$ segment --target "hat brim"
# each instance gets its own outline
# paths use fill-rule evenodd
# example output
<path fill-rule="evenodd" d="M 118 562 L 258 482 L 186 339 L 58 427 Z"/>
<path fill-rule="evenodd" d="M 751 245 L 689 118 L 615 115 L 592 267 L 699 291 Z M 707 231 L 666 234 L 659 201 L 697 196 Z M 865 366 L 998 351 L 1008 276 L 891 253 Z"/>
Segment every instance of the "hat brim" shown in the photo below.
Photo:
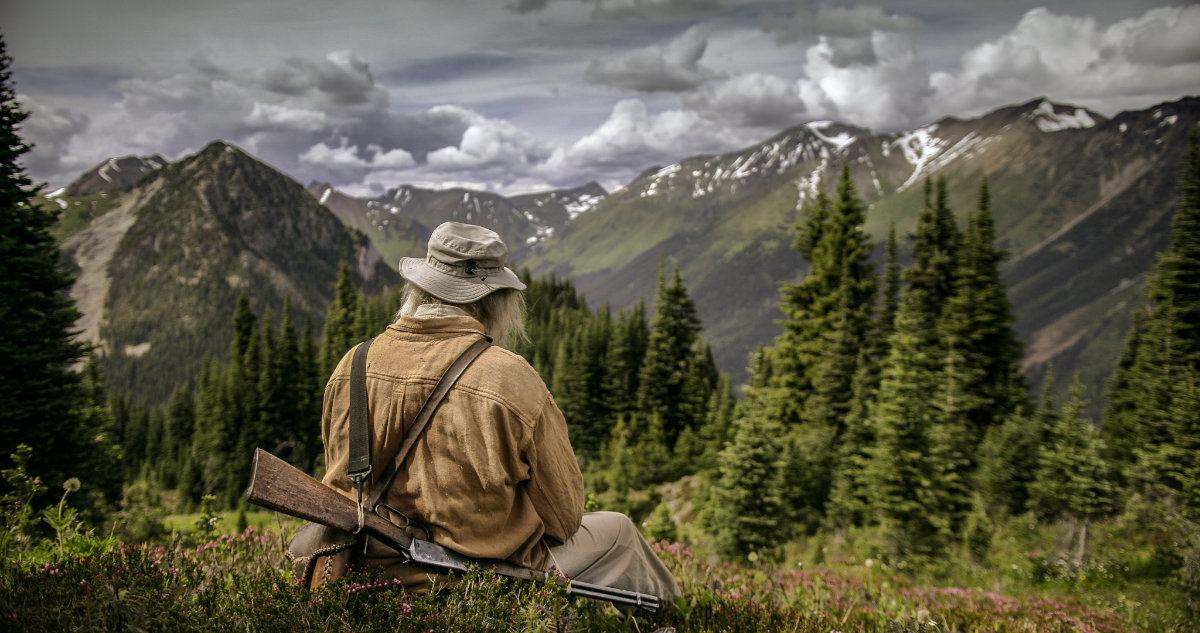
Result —
<path fill-rule="evenodd" d="M 453 303 L 471 303 L 497 290 L 509 288 L 523 291 L 526 287 L 514 272 L 504 266 L 499 272 L 489 272 L 486 278 L 472 277 L 462 277 L 441 271 L 430 266 L 424 259 L 406 257 L 400 259 L 399 270 L 402 277 L 437 298 Z"/>

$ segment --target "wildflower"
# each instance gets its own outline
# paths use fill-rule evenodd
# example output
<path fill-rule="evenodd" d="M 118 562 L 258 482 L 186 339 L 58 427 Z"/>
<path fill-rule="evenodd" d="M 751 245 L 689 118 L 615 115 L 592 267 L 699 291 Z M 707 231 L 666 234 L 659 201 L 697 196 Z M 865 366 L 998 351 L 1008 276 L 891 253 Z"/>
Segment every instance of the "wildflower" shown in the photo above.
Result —
<path fill-rule="evenodd" d="M 79 490 L 81 486 L 81 482 L 78 478 L 72 477 L 63 482 L 63 486 L 64 490 L 68 492 L 75 492 Z"/>

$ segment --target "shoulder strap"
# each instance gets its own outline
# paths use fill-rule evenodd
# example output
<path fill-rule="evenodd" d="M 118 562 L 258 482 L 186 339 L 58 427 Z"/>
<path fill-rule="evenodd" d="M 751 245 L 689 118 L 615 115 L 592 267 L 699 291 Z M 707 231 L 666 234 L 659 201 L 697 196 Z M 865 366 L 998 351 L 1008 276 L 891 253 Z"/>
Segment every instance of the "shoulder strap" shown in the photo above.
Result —
<path fill-rule="evenodd" d="M 444 373 L 409 428 L 394 458 L 382 475 L 378 478 L 365 507 L 372 512 L 379 505 L 417 440 L 430 421 L 436 409 L 450 389 L 471 363 L 491 345 L 489 338 L 480 338 L 465 351 L 458 359 L 454 361 Z"/>
<path fill-rule="evenodd" d="M 357 484 L 364 480 L 372 471 L 368 417 L 368 401 L 365 380 L 366 362 L 367 354 L 373 340 L 371 339 L 358 346 L 353 357 L 351 370 L 350 389 L 349 454 L 347 476 Z"/>

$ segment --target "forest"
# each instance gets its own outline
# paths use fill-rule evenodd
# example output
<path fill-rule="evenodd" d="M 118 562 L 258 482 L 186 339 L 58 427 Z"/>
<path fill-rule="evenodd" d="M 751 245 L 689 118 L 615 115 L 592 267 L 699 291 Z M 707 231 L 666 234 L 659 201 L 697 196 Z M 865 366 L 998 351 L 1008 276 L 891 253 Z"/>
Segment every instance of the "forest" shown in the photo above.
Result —
<path fill-rule="evenodd" d="M 1106 394 L 1087 393 L 1077 385 L 1063 402 L 1054 401 L 1053 371 L 1044 385 L 1028 385 L 1019 368 L 1023 354 L 1000 270 L 1007 253 L 996 245 L 987 182 L 981 178 L 976 205 L 959 227 L 942 179 L 927 179 L 916 233 L 900 238 L 891 230 L 882 267 L 872 263 L 866 213 L 848 172 L 802 211 L 789 239 L 811 265 L 801 280 L 780 287 L 780 335 L 747 358 L 749 382 L 738 386 L 718 372 L 677 263 L 662 260 L 653 302 L 624 309 L 592 308 L 568 279 L 532 278 L 525 270 L 528 338 L 513 347 L 541 374 L 565 416 L 589 492 L 588 506 L 631 514 L 684 581 L 685 599 L 663 620 L 681 630 L 1034 630 L 1182 630 L 1200 623 L 1200 178 L 1200 143 L 1194 128 L 1181 174 L 1170 248 L 1161 255 Z M 344 265 L 320 333 L 309 314 L 254 312 L 245 294 L 229 320 L 234 339 L 226 358 L 208 358 L 196 383 L 179 384 L 165 406 L 149 406 L 106 388 L 94 354 L 71 336 L 77 312 L 67 292 L 73 281 L 50 234 L 55 218 L 29 203 L 37 189 L 21 171 L 20 112 L 8 83 L 8 61 L 1 51 L 0 187 L 3 375 L 0 384 L 3 528 L 0 615 L 15 630 L 96 622 L 99 628 L 158 627 L 176 618 L 201 631 L 209 614 L 224 628 L 369 630 L 372 611 L 455 630 L 480 630 L 522 614 L 491 612 L 493 591 L 511 591 L 533 625 L 598 630 L 629 625 L 544 588 L 491 587 L 488 580 L 467 579 L 479 594 L 437 605 L 432 598 L 387 593 L 380 579 L 356 579 L 313 602 L 286 585 L 279 543 L 289 525 L 265 520 L 242 499 L 253 449 L 262 446 L 319 478 L 324 468 L 319 425 L 324 380 L 348 348 L 386 329 L 398 309 L 398 295 L 364 296 Z M 304 606 L 287 621 L 265 619 L 271 601 Z M 1104 399 L 1103 418 L 1087 419 L 1087 401 Z M 1054 592 L 1074 596 L 1067 606 L 1054 604 Z"/>

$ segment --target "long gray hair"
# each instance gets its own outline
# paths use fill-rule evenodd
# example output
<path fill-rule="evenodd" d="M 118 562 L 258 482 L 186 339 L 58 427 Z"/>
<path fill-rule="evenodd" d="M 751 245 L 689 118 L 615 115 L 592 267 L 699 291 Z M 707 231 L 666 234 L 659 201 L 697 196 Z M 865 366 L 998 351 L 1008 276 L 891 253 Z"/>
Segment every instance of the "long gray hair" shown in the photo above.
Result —
<path fill-rule="evenodd" d="M 453 305 L 473 314 L 482 324 L 497 345 L 504 346 L 520 341 L 529 341 L 524 324 L 526 309 L 523 292 L 510 288 L 501 288 L 469 304 L 454 304 L 436 297 L 410 282 L 405 282 L 401 294 L 401 307 L 394 319 L 414 315 L 419 307 L 424 304 L 434 304 Z"/>

